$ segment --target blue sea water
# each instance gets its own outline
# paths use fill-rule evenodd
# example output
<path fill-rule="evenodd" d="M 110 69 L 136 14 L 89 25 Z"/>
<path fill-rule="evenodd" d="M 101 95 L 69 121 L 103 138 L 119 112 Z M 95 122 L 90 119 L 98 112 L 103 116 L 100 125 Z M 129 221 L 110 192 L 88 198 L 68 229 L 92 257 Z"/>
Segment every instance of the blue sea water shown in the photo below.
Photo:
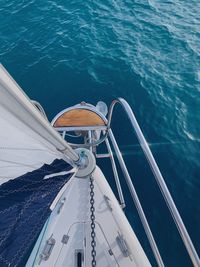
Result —
<path fill-rule="evenodd" d="M 198 252 L 200 253 L 200 164 L 199 160 L 200 142 L 200 32 L 200 2 L 196 0 L 187 1 L 139 0 L 68 1 L 60 0 L 47 0 L 43 1 L 31 0 L 0 0 L 0 61 L 7 69 L 28 95 L 42 104 L 50 120 L 58 112 L 64 108 L 84 100 L 94 104 L 101 99 L 108 104 L 112 99 L 120 96 L 125 98 L 132 107 L 157 160 L 166 182 L 170 190 Z M 113 127 L 131 173 L 133 177 L 133 181 L 143 205 L 162 255 L 166 267 L 190 267 L 191 263 L 182 244 L 165 205 L 130 128 L 128 122 L 118 107 L 113 123 Z M 125 185 L 123 184 L 127 204 L 126 213 L 153 266 L 156 265 L 141 225 Z M 104 165 L 100 162 L 108 176 L 110 183 L 115 186 L 107 167 L 108 161 Z"/>

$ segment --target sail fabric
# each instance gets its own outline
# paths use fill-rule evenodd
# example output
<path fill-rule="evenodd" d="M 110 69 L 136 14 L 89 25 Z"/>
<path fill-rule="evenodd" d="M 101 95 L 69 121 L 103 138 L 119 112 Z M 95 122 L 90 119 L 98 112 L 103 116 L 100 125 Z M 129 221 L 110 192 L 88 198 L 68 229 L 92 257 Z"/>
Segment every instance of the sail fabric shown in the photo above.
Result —
<path fill-rule="evenodd" d="M 50 206 L 60 190 L 67 182 L 73 174 L 73 162 L 79 159 L 77 155 L 62 137 L 58 134 L 25 94 L 4 68 L 0 64 L 0 267 L 13 266 L 25 266 L 24 258 L 28 257 L 31 251 L 31 247 L 39 234 L 51 211 Z"/>
<path fill-rule="evenodd" d="M 73 176 L 72 167 L 62 159 L 56 159 L 50 164 L 45 164 L 41 167 L 33 171 L 16 178 L 5 183 L 0 186 L 0 266 L 5 267 L 24 266 L 34 243 L 39 234 L 51 211 L 50 207 L 54 199 L 60 190 L 69 180 Z"/>
<path fill-rule="evenodd" d="M 19 176 L 29 171 L 36 169 L 41 166 L 45 163 L 50 163 L 56 158 L 61 158 L 62 156 L 53 146 L 45 147 L 26 127 L 11 114 L 0 105 L 0 184 Z"/>
<path fill-rule="evenodd" d="M 54 129 L 50 124 L 40 113 L 30 100 L 3 67 L 4 66 L 0 65 L 0 184 L 2 184 L 21 175 L 39 168 L 44 164 L 49 164 L 57 158 L 60 159 L 64 159 L 70 162 L 77 160 L 77 155 Z M 65 151 L 66 156 L 60 151 Z"/>

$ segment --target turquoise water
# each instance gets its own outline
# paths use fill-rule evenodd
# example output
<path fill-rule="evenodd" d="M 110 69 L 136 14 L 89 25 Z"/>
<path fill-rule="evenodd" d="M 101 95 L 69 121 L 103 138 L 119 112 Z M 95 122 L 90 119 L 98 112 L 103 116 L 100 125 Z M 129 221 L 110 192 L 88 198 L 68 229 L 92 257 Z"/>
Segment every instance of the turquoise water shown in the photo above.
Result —
<path fill-rule="evenodd" d="M 199 171 L 200 127 L 199 121 L 200 115 L 200 16 L 200 1 L 164 1 L 160 0 L 138 1 L 127 0 L 123 1 L 112 0 L 96 1 L 70 1 L 2 0 L 0 4 L 0 60 L 28 95 L 43 105 L 50 119 L 63 108 L 77 103 L 84 100 L 96 104 L 97 101 L 102 100 L 109 104 L 112 99 L 119 96 L 125 98 L 132 107 L 156 158 L 167 183 L 198 252 L 200 252 L 200 207 L 199 203 L 200 177 Z M 143 203 L 166 266 L 173 267 L 189 267 L 191 264 L 174 227 L 153 179 L 134 137 L 130 132 L 130 126 L 118 108 L 113 126 L 133 178 L 134 184 Z M 135 210 L 132 207 L 130 197 L 124 184 L 127 205 L 126 213 L 142 244 L 153 265 L 156 266 Z M 113 182 L 105 166 L 111 185 Z"/>

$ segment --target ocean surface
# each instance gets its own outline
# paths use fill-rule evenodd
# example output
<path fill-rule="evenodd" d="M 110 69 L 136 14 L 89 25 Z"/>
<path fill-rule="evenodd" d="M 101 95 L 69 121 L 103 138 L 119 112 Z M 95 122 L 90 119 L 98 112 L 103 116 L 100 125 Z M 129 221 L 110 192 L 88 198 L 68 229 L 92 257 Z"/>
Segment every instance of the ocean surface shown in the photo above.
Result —
<path fill-rule="evenodd" d="M 132 107 L 140 125 L 156 159 L 167 184 L 199 254 L 200 252 L 200 164 L 199 160 L 200 150 L 200 1 L 194 0 L 176 0 L 172 1 L 158 0 L 125 0 L 81 1 L 47 0 L 43 1 L 31 0 L 0 0 L 0 61 L 29 96 L 42 104 L 50 120 L 62 109 L 85 100 L 95 105 L 100 99 L 109 105 L 112 99 L 119 97 L 125 98 Z M 142 203 L 164 261 L 166 267 L 188 267 L 192 266 L 154 179 L 127 120 L 120 108 L 116 108 L 113 120 L 113 129 L 130 171 L 135 186 Z M 126 202 L 126 214 L 153 266 L 156 266 L 151 250 L 125 184 L 123 183 Z M 108 167 L 109 161 L 99 162 L 107 175 L 110 183 L 115 190 L 114 182 Z"/>

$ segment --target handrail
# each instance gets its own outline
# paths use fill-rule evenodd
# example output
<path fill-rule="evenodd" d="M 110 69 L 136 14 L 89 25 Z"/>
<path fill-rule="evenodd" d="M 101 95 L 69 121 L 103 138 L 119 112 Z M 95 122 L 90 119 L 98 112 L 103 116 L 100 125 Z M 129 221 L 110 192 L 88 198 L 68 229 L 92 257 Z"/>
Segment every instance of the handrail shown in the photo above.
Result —
<path fill-rule="evenodd" d="M 130 106 L 123 98 L 118 98 L 120 99 L 115 100 L 111 103 L 108 115 L 108 123 L 107 125 L 110 130 L 110 127 L 114 106 L 118 103 L 121 104 L 127 115 L 134 129 L 139 142 L 144 153 L 148 161 L 153 173 L 155 178 L 164 198 L 167 205 L 172 216 L 185 246 L 192 262 L 195 267 L 200 267 L 200 260 L 195 248 L 189 235 L 180 215 L 166 184 L 162 175 L 154 158 L 152 153 L 144 136 L 137 121 L 133 112 Z"/>
<path fill-rule="evenodd" d="M 32 100 L 31 99 L 32 104 L 40 111 L 44 118 L 48 121 L 48 119 L 43 107 L 42 106 L 38 101 Z"/>
<path fill-rule="evenodd" d="M 146 234 L 148 239 L 154 255 L 157 263 L 159 267 L 164 267 L 164 263 L 163 262 L 156 243 L 155 241 L 149 225 L 146 217 L 139 199 L 135 189 L 128 171 L 125 163 L 122 156 L 114 136 L 111 129 L 109 129 L 109 136 L 111 140 L 113 146 L 121 168 L 125 178 L 132 198 L 134 202 L 140 218 Z"/>
<path fill-rule="evenodd" d="M 121 209 L 125 208 L 126 204 L 125 206 L 125 201 L 124 199 L 122 190 L 119 177 L 117 169 L 114 158 L 113 153 L 108 139 L 108 137 L 105 141 L 109 155 L 110 158 L 113 171 L 113 173 L 115 181 L 119 196 L 120 202 L 120 206 L 123 208 Z"/>

